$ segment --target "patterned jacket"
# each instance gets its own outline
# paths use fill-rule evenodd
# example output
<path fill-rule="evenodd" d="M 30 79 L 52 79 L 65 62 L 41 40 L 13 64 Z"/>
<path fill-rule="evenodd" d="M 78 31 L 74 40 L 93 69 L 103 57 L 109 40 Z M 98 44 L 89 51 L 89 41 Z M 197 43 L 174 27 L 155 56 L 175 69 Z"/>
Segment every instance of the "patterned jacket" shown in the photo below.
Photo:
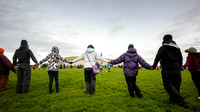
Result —
<path fill-rule="evenodd" d="M 59 71 L 59 65 L 58 64 L 59 60 L 62 60 L 64 62 L 70 62 L 62 57 L 61 56 L 59 53 L 59 51 L 58 47 L 53 46 L 55 47 L 52 48 L 52 52 L 48 55 L 41 61 L 40 60 L 40 64 L 41 64 L 46 61 L 48 61 L 47 71 Z"/>

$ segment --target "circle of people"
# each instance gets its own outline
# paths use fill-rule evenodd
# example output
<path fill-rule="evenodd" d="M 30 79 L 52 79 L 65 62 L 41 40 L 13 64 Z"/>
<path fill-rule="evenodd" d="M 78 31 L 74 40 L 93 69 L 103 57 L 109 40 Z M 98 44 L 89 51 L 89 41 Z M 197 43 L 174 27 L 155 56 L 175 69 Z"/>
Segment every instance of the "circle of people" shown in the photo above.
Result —
<path fill-rule="evenodd" d="M 198 91 L 198 99 L 200 99 L 200 54 L 195 47 L 191 47 L 184 52 L 188 53 L 186 62 L 183 67 L 182 64 L 183 58 L 180 49 L 174 40 L 171 34 L 166 34 L 163 38 L 162 45 L 159 49 L 156 55 L 153 66 L 150 66 L 137 52 L 133 44 L 128 44 L 128 50 L 116 59 L 109 61 L 103 58 L 96 53 L 93 45 L 88 45 L 86 51 L 81 55 L 77 58 L 72 61 L 67 60 L 62 57 L 59 53 L 59 47 L 54 46 L 49 54 L 42 60 L 38 63 L 33 53 L 29 48 L 28 42 L 25 40 L 21 40 L 21 44 L 19 48 L 15 52 L 13 56 L 13 65 L 10 61 L 4 54 L 4 49 L 0 47 L 0 92 L 5 90 L 8 80 L 9 70 L 12 70 L 15 74 L 17 71 L 17 82 L 16 93 L 18 94 L 23 93 L 27 93 L 29 89 L 31 77 L 31 73 L 30 58 L 38 65 L 48 61 L 47 71 L 49 76 L 49 94 L 53 93 L 52 88 L 53 79 L 55 78 L 56 86 L 56 92 L 59 92 L 59 82 L 58 80 L 59 68 L 58 64 L 59 60 L 72 64 L 81 60 L 84 58 L 84 72 L 86 88 L 85 94 L 95 94 L 96 74 L 98 73 L 98 69 L 96 69 L 95 64 L 96 60 L 100 60 L 108 63 L 113 65 L 116 64 L 123 63 L 124 74 L 128 88 L 128 91 L 131 97 L 136 97 L 141 98 L 142 96 L 141 92 L 139 88 L 136 83 L 136 76 L 138 75 L 139 63 L 143 67 L 147 69 L 151 69 L 152 70 L 156 68 L 159 61 L 162 68 L 162 78 L 164 87 L 168 94 L 170 102 L 175 102 L 180 106 L 185 108 L 189 108 L 189 105 L 180 94 L 181 78 L 181 69 L 186 67 L 190 71 L 193 81 Z"/>

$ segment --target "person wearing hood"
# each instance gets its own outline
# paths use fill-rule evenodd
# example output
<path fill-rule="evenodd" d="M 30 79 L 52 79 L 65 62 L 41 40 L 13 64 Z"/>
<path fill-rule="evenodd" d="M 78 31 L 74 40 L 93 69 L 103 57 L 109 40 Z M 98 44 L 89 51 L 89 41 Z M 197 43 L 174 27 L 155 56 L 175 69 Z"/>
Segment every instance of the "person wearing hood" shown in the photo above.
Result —
<path fill-rule="evenodd" d="M 187 52 L 188 54 L 186 62 L 183 67 L 186 68 L 188 67 L 189 72 L 190 71 L 192 78 L 193 82 L 198 90 L 198 99 L 200 99 L 200 52 L 197 52 L 197 49 L 193 47 L 189 47 L 191 48 L 185 50 L 186 54 Z"/>
<path fill-rule="evenodd" d="M 12 70 L 15 74 L 16 72 L 16 68 L 4 54 L 4 49 L 2 48 L 0 48 L 0 92 L 5 90 L 6 88 L 6 87 L 8 80 L 9 71 Z"/>
<path fill-rule="evenodd" d="M 128 90 L 131 97 L 134 97 L 136 94 L 138 98 L 141 98 L 142 96 L 141 92 L 136 83 L 136 77 L 138 74 L 139 64 L 143 67 L 149 69 L 152 67 L 139 55 L 138 55 L 136 50 L 133 45 L 134 44 L 129 44 L 127 52 L 122 54 L 121 56 L 114 60 L 112 60 L 111 59 L 110 64 L 118 64 L 123 62 L 124 70 L 124 74 L 126 81 L 126 82 L 128 86 Z"/>
<path fill-rule="evenodd" d="M 61 60 L 64 62 L 68 62 L 69 64 L 69 61 L 63 58 L 59 53 L 59 48 L 55 46 L 53 46 L 50 54 L 49 54 L 42 60 L 41 60 L 39 64 L 41 64 L 47 61 L 48 61 L 47 69 L 49 77 L 49 94 L 51 94 L 53 92 L 52 87 L 53 79 L 55 76 L 55 81 L 56 91 L 58 94 L 59 90 L 59 82 L 58 78 L 59 74 L 59 67 L 58 63 L 60 59 Z"/>
<path fill-rule="evenodd" d="M 72 63 L 78 62 L 79 61 L 83 59 L 84 57 L 84 73 L 85 77 L 86 89 L 86 94 L 94 94 L 95 92 L 96 76 L 97 75 L 93 73 L 92 65 L 95 65 L 95 62 L 98 60 L 105 61 L 103 62 L 108 62 L 108 60 L 104 59 L 97 54 L 94 49 L 94 46 L 92 45 L 88 45 L 86 52 L 85 52 L 80 56 L 72 61 Z"/>
<path fill-rule="evenodd" d="M 38 64 L 38 62 L 35 57 L 33 53 L 29 48 L 28 43 L 26 40 L 21 40 L 21 45 L 15 52 L 13 58 L 13 63 L 16 67 L 17 65 L 17 84 L 16 93 L 27 93 L 29 89 L 31 77 L 31 73 L 30 58 L 36 63 Z"/>
<path fill-rule="evenodd" d="M 179 47 L 177 46 L 176 42 L 172 40 L 172 35 L 170 34 L 168 34 L 163 37 L 163 40 L 162 45 L 159 49 L 156 55 L 152 69 L 155 69 L 159 61 L 162 67 L 162 72 L 161 70 L 162 76 L 163 84 L 166 91 L 167 91 L 169 95 L 169 99 L 171 102 L 178 103 L 180 107 L 181 106 L 185 108 L 188 108 L 189 106 L 180 95 L 180 88 L 182 79 L 181 78 L 181 71 L 183 58 Z"/>

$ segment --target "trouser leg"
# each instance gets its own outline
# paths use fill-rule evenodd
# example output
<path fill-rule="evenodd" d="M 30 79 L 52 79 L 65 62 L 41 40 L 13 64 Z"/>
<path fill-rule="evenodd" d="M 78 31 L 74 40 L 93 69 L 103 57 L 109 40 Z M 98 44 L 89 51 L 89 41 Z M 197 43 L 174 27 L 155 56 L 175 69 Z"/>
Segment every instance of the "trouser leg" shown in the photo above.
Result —
<path fill-rule="evenodd" d="M 90 72 L 89 68 L 85 68 L 84 71 L 85 80 L 86 86 L 86 93 L 89 94 L 90 92 L 91 80 L 90 76 Z"/>
<path fill-rule="evenodd" d="M 28 64 L 23 64 L 23 78 L 22 89 L 22 93 L 27 93 L 29 89 L 30 85 L 31 75 L 31 66 Z"/>
<path fill-rule="evenodd" d="M 179 93 L 180 89 L 181 79 L 181 75 L 180 71 L 162 71 L 162 75 L 163 83 L 165 90 L 168 92 L 170 100 L 177 103 L 185 103 L 184 99 L 181 97 Z"/>
<path fill-rule="evenodd" d="M 95 89 L 96 81 L 96 76 L 95 73 L 94 75 L 92 71 L 90 75 L 91 83 L 91 92 L 89 93 L 94 94 L 95 93 Z"/>
<path fill-rule="evenodd" d="M 59 88 L 59 81 L 58 76 L 59 78 L 59 72 L 58 71 L 54 71 L 55 78 L 55 82 L 57 83 L 55 83 L 56 87 L 56 92 L 58 92 Z"/>
<path fill-rule="evenodd" d="M 194 71 L 196 72 L 191 72 L 193 82 L 198 90 L 198 94 L 200 97 L 200 71 Z"/>
<path fill-rule="evenodd" d="M 22 93 L 22 89 L 23 77 L 23 71 L 20 64 L 19 66 L 18 64 L 17 71 L 17 82 L 16 93 Z"/>
<path fill-rule="evenodd" d="M 131 77 L 129 76 L 125 76 L 127 85 L 128 87 L 128 89 L 130 96 L 134 96 L 133 87 L 132 80 L 131 82 Z"/>
<path fill-rule="evenodd" d="M 49 79 L 49 93 L 52 93 L 52 87 L 53 79 L 53 75 L 52 71 L 48 71 Z"/>

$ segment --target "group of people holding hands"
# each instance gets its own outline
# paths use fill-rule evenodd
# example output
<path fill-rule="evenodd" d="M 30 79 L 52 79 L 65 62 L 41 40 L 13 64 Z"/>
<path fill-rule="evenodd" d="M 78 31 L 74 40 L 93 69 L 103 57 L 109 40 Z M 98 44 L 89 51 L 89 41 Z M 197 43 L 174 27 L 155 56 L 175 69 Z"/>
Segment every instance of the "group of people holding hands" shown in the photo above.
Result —
<path fill-rule="evenodd" d="M 123 62 L 124 70 L 124 74 L 128 88 L 129 93 L 131 97 L 135 97 L 135 94 L 138 98 L 142 97 L 141 91 L 136 83 L 136 76 L 138 75 L 139 63 L 143 67 L 147 69 L 151 69 L 152 70 L 156 68 L 159 61 L 162 67 L 162 74 L 163 84 L 165 89 L 169 95 L 169 100 L 176 103 L 185 108 L 189 108 L 189 104 L 181 97 L 180 92 L 181 80 L 182 82 L 181 75 L 181 71 L 182 67 L 187 68 L 191 73 L 193 82 L 198 90 L 198 99 L 200 99 L 200 54 L 193 46 L 184 51 L 188 54 L 185 65 L 183 67 L 183 58 L 180 49 L 176 43 L 172 38 L 171 34 L 164 35 L 162 45 L 159 49 L 156 55 L 153 66 L 150 66 L 137 52 L 133 44 L 129 44 L 127 51 L 121 55 L 116 59 L 109 61 L 103 58 L 96 53 L 93 45 L 88 45 L 87 50 L 81 55 L 77 58 L 71 61 L 64 59 L 59 53 L 59 47 L 54 46 L 49 54 L 42 60 L 38 63 L 33 53 L 29 48 L 28 43 L 25 39 L 21 41 L 21 46 L 15 52 L 13 58 L 13 64 L 8 60 L 4 54 L 4 49 L 0 47 L 0 91 L 5 90 L 9 73 L 9 69 L 16 73 L 17 72 L 17 84 L 16 93 L 27 93 L 29 89 L 31 74 L 30 58 L 38 65 L 48 61 L 47 69 L 49 77 L 49 93 L 52 93 L 52 83 L 55 76 L 56 88 L 56 92 L 59 92 L 59 84 L 58 80 L 59 68 L 58 64 L 59 60 L 66 62 L 71 64 L 81 60 L 84 58 L 84 72 L 86 88 L 85 94 L 95 94 L 96 76 L 93 72 L 92 66 L 95 65 L 96 60 L 100 60 L 112 64 L 118 64 Z M 17 71 L 16 69 L 16 65 L 17 67 Z"/>

